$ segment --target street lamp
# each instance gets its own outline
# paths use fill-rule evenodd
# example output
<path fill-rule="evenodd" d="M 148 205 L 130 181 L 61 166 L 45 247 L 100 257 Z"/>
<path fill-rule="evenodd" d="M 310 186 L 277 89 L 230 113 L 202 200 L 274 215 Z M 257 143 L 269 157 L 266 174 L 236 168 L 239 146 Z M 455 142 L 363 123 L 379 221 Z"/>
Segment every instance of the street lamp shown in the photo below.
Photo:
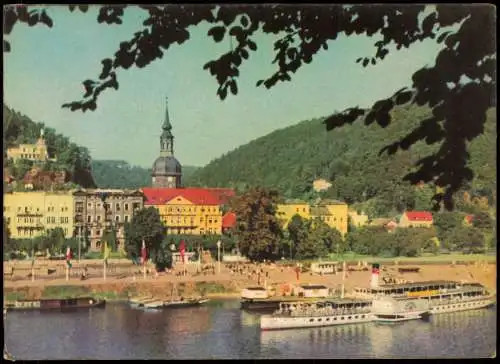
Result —
<path fill-rule="evenodd" d="M 219 240 L 217 241 L 218 255 L 218 272 L 220 275 L 220 253 L 221 241 Z"/>

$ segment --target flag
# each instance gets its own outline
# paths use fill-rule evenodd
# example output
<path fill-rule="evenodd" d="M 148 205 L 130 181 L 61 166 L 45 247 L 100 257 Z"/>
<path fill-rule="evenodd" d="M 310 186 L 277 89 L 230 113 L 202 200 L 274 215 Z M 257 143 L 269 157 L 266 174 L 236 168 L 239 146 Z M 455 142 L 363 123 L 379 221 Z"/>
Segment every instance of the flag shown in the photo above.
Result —
<path fill-rule="evenodd" d="M 372 274 L 374 274 L 378 275 L 380 272 L 380 265 L 377 263 L 373 263 L 372 266 Z"/>
<path fill-rule="evenodd" d="M 110 253 L 110 249 L 107 242 L 105 242 L 104 247 L 104 260 L 106 265 L 108 262 L 109 257 Z"/>
<path fill-rule="evenodd" d="M 70 247 L 67 247 L 66 256 L 66 263 L 68 268 L 72 268 L 71 260 L 72 256 Z"/>
<path fill-rule="evenodd" d="M 180 246 L 179 248 L 181 256 L 182 262 L 183 264 L 184 262 L 185 246 L 184 240 L 181 240 L 180 242 Z"/>
<path fill-rule="evenodd" d="M 142 240 L 141 257 L 141 262 L 142 264 L 146 264 L 147 258 L 147 254 L 146 245 L 144 240 Z"/>

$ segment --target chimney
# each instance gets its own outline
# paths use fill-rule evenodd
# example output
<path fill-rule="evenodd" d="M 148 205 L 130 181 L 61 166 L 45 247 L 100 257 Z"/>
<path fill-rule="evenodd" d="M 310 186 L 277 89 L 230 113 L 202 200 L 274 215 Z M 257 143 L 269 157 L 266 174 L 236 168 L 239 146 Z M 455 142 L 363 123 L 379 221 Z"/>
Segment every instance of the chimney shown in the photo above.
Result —
<path fill-rule="evenodd" d="M 371 288 L 377 288 L 378 286 L 379 277 L 380 271 L 380 266 L 378 263 L 374 263 L 372 264 L 372 268 L 371 283 L 370 281 Z"/>

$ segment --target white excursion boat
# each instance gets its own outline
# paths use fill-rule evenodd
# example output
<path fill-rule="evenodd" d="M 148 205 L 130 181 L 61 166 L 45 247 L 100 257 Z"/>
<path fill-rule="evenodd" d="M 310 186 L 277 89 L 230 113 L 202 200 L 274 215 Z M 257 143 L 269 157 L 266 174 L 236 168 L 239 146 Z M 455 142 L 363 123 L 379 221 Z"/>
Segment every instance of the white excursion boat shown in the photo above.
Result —
<path fill-rule="evenodd" d="M 373 320 L 377 322 L 398 322 L 411 320 L 428 318 L 430 314 L 430 308 L 429 301 L 425 299 L 413 298 L 402 298 L 385 297 L 373 300 L 372 309 Z"/>
<path fill-rule="evenodd" d="M 359 300 L 337 300 L 335 301 L 307 302 L 284 302 L 280 303 L 279 308 L 276 312 L 270 315 L 263 315 L 260 319 L 260 326 L 261 330 L 289 329 L 296 328 L 301 328 L 320 327 L 356 323 L 372 322 L 372 317 L 370 313 L 372 302 Z"/>
<path fill-rule="evenodd" d="M 379 297 L 392 297 L 397 298 L 402 297 L 406 298 L 417 297 L 429 300 L 430 312 L 432 314 L 470 310 L 484 308 L 494 305 L 496 301 L 495 295 L 493 295 L 482 285 L 478 283 L 462 283 L 454 281 L 426 281 L 422 282 L 418 282 L 402 284 L 385 285 L 369 288 L 354 288 L 353 296 L 357 298 L 367 299 Z"/>
<path fill-rule="evenodd" d="M 267 289 L 263 287 L 257 286 L 253 287 L 248 287 L 243 289 L 241 293 L 241 297 L 244 301 L 245 300 L 266 299 L 269 298 L 269 293 Z"/>

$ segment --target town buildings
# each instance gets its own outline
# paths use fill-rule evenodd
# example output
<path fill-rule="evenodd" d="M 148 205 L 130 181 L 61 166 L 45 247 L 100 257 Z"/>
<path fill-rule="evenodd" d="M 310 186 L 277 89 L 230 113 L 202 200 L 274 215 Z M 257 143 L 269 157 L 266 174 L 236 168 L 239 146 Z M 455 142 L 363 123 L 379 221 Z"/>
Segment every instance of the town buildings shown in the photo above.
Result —
<path fill-rule="evenodd" d="M 431 212 L 423 211 L 405 211 L 401 217 L 399 222 L 398 227 L 433 227 L 433 216 Z"/>
<path fill-rule="evenodd" d="M 39 191 L 31 192 L 18 192 L 4 193 L 4 218 L 11 237 L 18 239 L 27 239 L 42 235 L 51 229 L 58 227 L 63 229 L 65 237 L 69 238 L 73 236 L 74 228 L 74 204 L 72 191 L 53 192 Z"/>
<path fill-rule="evenodd" d="M 324 199 L 313 203 L 309 203 L 299 200 L 288 200 L 283 203 L 278 204 L 277 214 L 278 218 L 282 220 L 285 229 L 294 215 L 298 215 L 305 219 L 319 219 L 325 222 L 329 226 L 338 230 L 343 235 L 347 234 L 348 226 L 348 205 L 344 202 L 333 200 L 328 200 Z"/>

